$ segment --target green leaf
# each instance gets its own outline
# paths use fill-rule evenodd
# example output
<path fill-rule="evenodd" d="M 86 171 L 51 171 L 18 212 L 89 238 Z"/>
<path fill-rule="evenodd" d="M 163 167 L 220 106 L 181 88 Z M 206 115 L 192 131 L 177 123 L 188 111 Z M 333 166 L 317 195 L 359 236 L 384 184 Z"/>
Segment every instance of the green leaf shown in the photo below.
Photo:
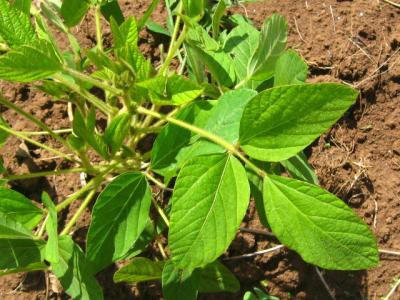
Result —
<path fill-rule="evenodd" d="M 274 296 L 271 296 L 265 293 L 258 288 L 254 288 L 254 293 L 249 291 L 245 293 L 243 300 L 280 300 L 280 299 Z"/>
<path fill-rule="evenodd" d="M 168 77 L 160 76 L 135 84 L 139 87 L 146 89 L 149 95 L 150 99 L 154 104 L 161 105 L 182 105 L 192 101 L 199 97 L 203 93 L 203 89 L 196 83 L 192 81 L 187 79 L 181 75 L 174 74 Z"/>
<path fill-rule="evenodd" d="M 296 52 L 289 50 L 282 54 L 279 58 L 276 63 L 275 69 L 274 82 L 274 86 L 278 86 L 294 84 L 300 84 L 305 82 L 307 78 L 308 70 L 308 66 L 300 56 Z"/>
<path fill-rule="evenodd" d="M 56 206 L 55 205 L 47 193 L 44 192 L 42 195 L 42 201 L 45 205 L 48 210 L 48 218 L 46 224 L 46 230 L 48 234 L 48 239 L 45 250 L 45 258 L 48 262 L 55 263 L 59 263 L 59 253 L 58 230 L 58 222 Z"/>
<path fill-rule="evenodd" d="M 119 150 L 124 140 L 127 136 L 129 132 L 130 128 L 130 123 L 131 117 L 129 113 L 125 112 L 113 118 L 109 125 L 106 129 L 104 135 L 104 140 L 107 145 L 111 148 L 111 153 L 114 154 Z"/>
<path fill-rule="evenodd" d="M 227 6 L 226 5 L 225 0 L 219 0 L 214 13 L 212 17 L 212 28 L 213 36 L 215 39 L 218 38 L 220 29 L 221 18 L 222 18 L 225 12 Z"/>
<path fill-rule="evenodd" d="M 30 10 L 32 2 L 32 0 L 14 0 L 14 6 L 29 16 L 30 14 Z"/>
<path fill-rule="evenodd" d="M 111 27 L 115 45 L 116 48 L 118 48 L 130 46 L 137 46 L 139 35 L 136 21 L 134 17 L 131 17 L 126 20 L 119 26 L 115 23 L 116 22 L 111 21 Z"/>
<path fill-rule="evenodd" d="M 60 253 L 60 259 L 58 263 L 53 263 L 51 266 L 53 272 L 60 281 L 65 291 L 72 299 L 91 300 L 99 300 L 103 299 L 103 296 L 101 288 L 93 275 L 92 269 L 86 260 L 83 252 L 74 242 L 70 236 L 62 236 L 59 241 Z"/>
<path fill-rule="evenodd" d="M 150 17 L 157 7 L 160 1 L 161 0 L 152 0 L 151 4 L 148 7 L 146 11 L 143 15 L 139 20 L 138 23 L 138 27 L 139 31 L 143 28 L 145 24 L 147 25 L 150 30 L 149 25 L 151 26 L 152 23 L 157 25 L 159 26 L 161 26 L 149 20 Z M 167 33 L 167 35 L 169 35 L 168 31 L 166 31 Z"/>
<path fill-rule="evenodd" d="M 257 95 L 257 92 L 249 89 L 239 89 L 230 91 L 224 94 L 219 98 L 216 106 L 213 110 L 204 128 L 205 130 L 222 138 L 226 141 L 232 144 L 236 144 L 239 138 L 240 119 L 243 113 L 243 111 L 246 105 L 253 97 Z M 201 139 L 191 147 L 190 156 L 217 153 L 225 152 L 225 149 L 205 139 Z"/>
<path fill-rule="evenodd" d="M 9 133 L 3 130 L 0 130 L 0 147 L 3 147 L 6 142 L 7 138 L 11 135 Z M 5 127 L 9 128 L 9 126 L 8 124 L 0 114 L 0 125 L 1 125 Z"/>
<path fill-rule="evenodd" d="M 281 163 L 293 178 L 308 182 L 314 184 L 318 185 L 319 183 L 317 176 L 314 171 L 308 163 L 307 161 L 307 157 L 303 153 L 299 153 L 298 155 L 292 157 L 285 161 L 282 161 Z"/>
<path fill-rule="evenodd" d="M 337 121 L 356 100 L 358 92 L 353 89 L 343 85 L 331 83 L 323 83 L 321 84 L 313 84 L 286 86 L 269 89 L 257 95 L 245 107 L 240 126 L 240 144 L 248 155 L 261 161 L 280 161 L 290 158 L 305 148 Z"/>
<path fill-rule="evenodd" d="M 220 84 L 226 87 L 230 87 L 234 84 L 236 77 L 232 58 L 222 49 L 217 42 L 208 35 L 207 31 L 197 24 L 191 24 L 190 28 L 188 31 L 186 40 L 190 47 L 194 52 L 203 62 L 206 65 L 210 72 Z"/>
<path fill-rule="evenodd" d="M 205 4 L 205 0 L 182 0 L 182 3 L 187 16 L 188 16 L 192 18 L 198 17 L 202 17 L 204 14 Z"/>
<path fill-rule="evenodd" d="M 305 261 L 319 266 L 326 269 L 345 270 L 354 270 L 371 268 L 377 265 L 379 260 L 376 240 L 366 224 L 340 199 L 317 186 L 293 179 L 271 175 L 264 178 L 264 200 L 269 223 L 274 233 L 281 242 L 290 248 L 298 252 Z"/>
<path fill-rule="evenodd" d="M 88 1 L 84 0 L 65 0 L 62 2 L 61 11 L 61 15 L 64 19 L 64 23 L 69 27 L 72 27 L 76 25 L 81 21 L 88 11 L 90 7 L 90 5 Z"/>
<path fill-rule="evenodd" d="M 61 71 L 62 66 L 51 44 L 43 40 L 34 44 L 21 46 L 14 49 L 1 56 L 0 57 L 0 79 L 21 82 L 30 82 L 42 79 Z"/>
<path fill-rule="evenodd" d="M 15 6 L 10 5 L 8 1 L 4 0 L 0 0 L 0 37 L 11 47 L 13 47 L 30 44 L 37 39 L 35 32 L 30 20 L 30 16 L 26 14 Z"/>
<path fill-rule="evenodd" d="M 43 255 L 44 241 L 40 240 L 34 240 L 30 231 L 21 224 L 17 222 L 12 218 L 1 212 L 0 213 L 0 250 L 2 254 L 0 257 L 0 269 L 12 269 L 26 267 L 31 264 L 43 261 Z"/>
<path fill-rule="evenodd" d="M 180 168 L 181 164 L 189 158 L 190 150 L 190 145 L 197 141 L 198 137 L 190 131 L 176 125 L 170 124 L 164 127 L 157 137 L 152 149 L 151 156 L 151 164 L 152 170 L 164 176 L 171 175 L 175 175 L 177 169 Z M 198 101 L 190 104 L 179 112 L 176 116 L 177 119 L 187 122 L 201 128 L 204 127 L 208 119 L 213 108 L 217 103 L 217 101 Z"/>
<path fill-rule="evenodd" d="M 266 80 L 274 75 L 275 65 L 278 58 L 283 52 L 286 46 L 287 38 L 287 24 L 284 17 L 277 15 L 273 15 L 265 22 L 261 31 L 260 38 L 257 49 L 251 58 L 247 68 L 247 79 Z"/>
<path fill-rule="evenodd" d="M 92 222 L 89 229 L 87 241 L 87 258 L 92 263 L 93 272 L 97 272 L 110 264 L 128 252 L 145 228 L 148 218 L 151 201 L 151 192 L 147 182 L 143 174 L 136 172 L 128 172 L 119 176 L 110 183 L 103 191 L 97 200 L 92 213 Z"/>
<path fill-rule="evenodd" d="M 9 268 L 2 270 L 0 270 L 0 277 L 3 276 L 4 276 L 17 273 L 23 273 L 36 271 L 40 271 L 48 269 L 48 267 L 45 263 L 41 262 L 36 262 L 23 267 L 14 268 L 10 269 Z"/>
<path fill-rule="evenodd" d="M 100 9 L 103 16 L 104 16 L 106 20 L 110 21 L 111 17 L 120 25 L 124 22 L 124 17 L 120 6 L 117 0 L 111 0 L 113 1 L 108 1 L 102 5 Z"/>
<path fill-rule="evenodd" d="M 155 33 L 161 34 L 166 36 L 170 36 L 170 34 L 167 29 L 166 29 L 161 25 L 151 20 L 148 20 L 146 24 L 147 29 Z"/>
<path fill-rule="evenodd" d="M 41 209 L 34 205 L 31 201 L 21 194 L 8 188 L 0 187 L 0 212 L 9 217 L 20 223 L 28 229 L 33 229 L 40 221 L 43 213 Z"/>
<path fill-rule="evenodd" d="M 186 268 L 191 269 L 204 266 L 218 258 L 229 246 L 245 214 L 249 202 L 250 190 L 245 169 L 235 157 L 227 154 L 219 155 L 200 156 L 188 161 L 181 170 L 177 179 L 172 200 L 172 208 L 170 216 L 169 244 L 173 261 L 178 268 Z"/>
<path fill-rule="evenodd" d="M 226 291 L 227 292 L 237 292 L 240 288 L 240 283 L 230 270 L 226 268 L 223 264 L 218 261 L 216 261 L 202 268 L 194 270 L 193 276 L 195 276 L 195 280 L 194 284 L 200 293 L 213 293 Z"/>
<path fill-rule="evenodd" d="M 175 300 L 179 299 L 192 300 L 196 300 L 198 292 L 194 285 L 193 279 L 190 272 L 186 270 L 181 270 L 177 268 L 172 261 L 167 261 L 164 267 L 162 275 L 162 281 L 163 295 L 165 300 Z"/>
<path fill-rule="evenodd" d="M 121 282 L 136 283 L 146 281 L 161 279 L 164 265 L 166 261 L 153 261 L 147 258 L 142 257 L 138 257 L 133 259 L 131 263 L 123 267 L 116 272 L 114 276 L 114 282 Z"/>

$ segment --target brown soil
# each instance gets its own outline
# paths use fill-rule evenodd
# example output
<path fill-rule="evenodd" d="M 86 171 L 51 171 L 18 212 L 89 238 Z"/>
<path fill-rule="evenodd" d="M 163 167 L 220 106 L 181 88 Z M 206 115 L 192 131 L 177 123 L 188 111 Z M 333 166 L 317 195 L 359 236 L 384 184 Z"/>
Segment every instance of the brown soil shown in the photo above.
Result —
<path fill-rule="evenodd" d="M 317 141 L 308 150 L 311 162 L 316 170 L 322 186 L 341 197 L 368 223 L 378 238 L 379 249 L 400 250 L 400 65 L 400 10 L 382 1 L 297 1 L 283 0 L 249 4 L 244 7 L 238 6 L 233 12 L 247 13 L 259 27 L 265 18 L 275 12 L 285 15 L 288 19 L 290 31 L 289 46 L 300 52 L 310 65 L 310 82 L 328 81 L 341 82 L 357 87 L 362 93 L 357 103 L 336 126 Z M 331 299 L 318 276 L 314 267 L 304 263 L 298 255 L 287 250 L 274 253 L 249 259 L 226 261 L 226 265 L 234 271 L 243 286 L 241 292 L 236 294 L 204 295 L 200 299 L 241 299 L 245 291 L 257 286 L 282 299 Z M 388 293 L 395 278 L 400 276 L 400 260 L 398 256 L 381 255 L 381 264 L 374 270 L 354 272 L 322 271 L 328 286 L 337 299 L 378 299 Z M 53 102 L 40 92 L 23 85 L 11 85 L 1 81 L 0 88 L 6 97 L 44 121 L 53 128 L 65 128 L 68 124 L 66 104 Z M 0 152 L 3 156 L 9 172 L 17 174 L 30 171 L 47 170 L 63 167 L 59 159 L 49 159 L 52 155 L 37 149 L 31 145 L 22 145 L 18 139 L 10 138 L 6 146 Z M 26 275 L 22 274 L 0 277 L 0 299 L 45 299 L 48 274 L 38 273 Z M 78 174 L 37 180 L 13 182 L 12 187 L 37 201 L 43 189 L 59 202 L 81 185 Z M 156 283 L 141 284 L 136 287 L 111 282 L 115 266 L 98 275 L 107 299 L 161 299 L 160 285 Z M 241 232 L 237 236 L 226 256 L 233 256 L 265 249 L 277 242 L 272 237 Z M 150 56 L 157 59 L 159 52 L 158 45 L 161 39 L 144 31 L 140 46 Z M 124 8 L 125 15 L 141 16 L 150 1 L 120 1 Z M 15 129 L 34 130 L 38 129 L 14 113 L 3 108 L 3 115 Z M 80 42 L 88 48 L 94 42 L 93 22 L 87 19 L 78 34 Z M 77 224 L 75 238 L 84 248 L 84 237 L 91 217 L 88 212 Z M 252 205 L 242 226 L 253 229 L 262 229 Z M 64 294 L 56 292 L 58 288 L 54 280 L 49 280 L 49 295 L 53 298 L 67 298 Z M 165 11 L 161 5 L 153 18 L 162 24 L 165 19 Z M 77 202 L 63 217 L 62 222 L 67 221 L 78 206 Z M 60 148 L 54 140 L 46 138 L 41 141 Z M 400 293 L 391 298 L 400 300 Z M 110 32 L 105 32 L 106 39 Z"/>

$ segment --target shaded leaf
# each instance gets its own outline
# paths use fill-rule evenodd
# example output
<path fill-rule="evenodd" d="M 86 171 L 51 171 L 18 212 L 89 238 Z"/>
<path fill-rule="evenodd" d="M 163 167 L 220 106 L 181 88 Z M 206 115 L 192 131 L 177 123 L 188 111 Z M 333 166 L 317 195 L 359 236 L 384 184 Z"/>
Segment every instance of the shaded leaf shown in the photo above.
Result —
<path fill-rule="evenodd" d="M 190 272 L 186 270 L 181 270 L 175 267 L 174 263 L 168 260 L 164 267 L 162 275 L 162 281 L 163 295 L 165 300 L 174 300 L 179 299 L 192 300 L 196 300 L 198 293 L 194 285 L 193 279 Z"/>
<path fill-rule="evenodd" d="M 129 132 L 131 123 L 130 125 L 131 118 L 130 114 L 125 112 L 125 113 L 120 114 L 112 119 L 112 120 L 106 129 L 104 135 L 104 140 L 107 145 L 111 148 L 111 153 L 114 154 L 119 150 L 124 140 L 127 136 Z"/>
<path fill-rule="evenodd" d="M 68 27 L 72 27 L 76 25 L 81 21 L 88 11 L 90 7 L 90 3 L 88 1 L 84 0 L 63 0 L 61 8 L 61 16 L 63 17 L 64 21 L 64 22 Z"/>
<path fill-rule="evenodd" d="M 129 264 L 123 267 L 116 272 L 114 276 L 114 282 L 121 282 L 136 283 L 145 281 L 161 279 L 162 274 L 165 261 L 153 261 L 147 258 L 141 257 L 137 257 L 132 260 Z"/>
<path fill-rule="evenodd" d="M 59 254 L 58 231 L 58 221 L 56 207 L 55 205 L 47 193 L 44 192 L 42 195 L 42 201 L 48 209 L 48 218 L 46 224 L 46 230 L 48 234 L 48 239 L 45 250 L 45 259 L 52 263 L 59 263 Z"/>

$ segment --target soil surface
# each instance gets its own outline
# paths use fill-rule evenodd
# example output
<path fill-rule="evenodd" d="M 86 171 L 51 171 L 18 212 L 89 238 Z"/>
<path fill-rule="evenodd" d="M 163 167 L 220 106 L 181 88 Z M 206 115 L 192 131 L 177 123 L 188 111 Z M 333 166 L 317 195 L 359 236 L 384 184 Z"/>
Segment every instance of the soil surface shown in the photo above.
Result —
<path fill-rule="evenodd" d="M 307 149 L 307 153 L 323 187 L 336 194 L 349 204 L 370 227 L 377 237 L 380 249 L 400 251 L 400 19 L 400 9 L 381 1 L 300 1 L 282 0 L 240 5 L 230 11 L 247 14 L 258 27 L 273 13 L 283 14 L 289 22 L 289 46 L 299 52 L 307 61 L 310 67 L 310 82 L 341 82 L 358 88 L 361 94 L 356 104 L 342 119 L 338 124 Z M 245 291 L 257 286 L 269 293 L 282 299 L 378 299 L 388 294 L 395 279 L 400 277 L 400 256 L 381 254 L 381 264 L 373 270 L 352 272 L 320 271 L 325 281 L 326 287 L 314 267 L 305 263 L 293 252 L 285 249 L 270 254 L 239 260 L 226 260 L 225 264 L 236 274 L 242 285 L 241 291 L 235 294 L 202 295 L 200 299 L 241 299 Z M 68 127 L 67 106 L 63 103 L 54 102 L 39 91 L 28 86 L 0 82 L 0 89 L 5 97 L 42 120 L 53 129 Z M 57 281 L 46 273 L 37 272 L 30 274 L 22 274 L 0 277 L 0 299 L 67 299 Z M 43 171 L 66 167 L 65 163 L 48 153 L 26 144 L 15 138 L 10 138 L 0 152 L 10 173 L 18 174 L 30 171 Z M 66 175 L 11 183 L 12 187 L 39 202 L 41 192 L 46 191 L 59 202 L 81 186 L 79 175 Z M 116 265 L 101 273 L 98 277 L 104 289 L 106 299 L 162 299 L 160 284 L 152 282 L 133 286 L 112 283 L 112 278 Z M 278 243 L 273 237 L 261 234 L 239 232 L 224 258 L 266 249 Z M 160 52 L 158 45 L 164 39 L 144 31 L 141 36 L 141 49 L 157 61 Z M 86 47 L 92 46 L 95 39 L 93 22 L 89 15 L 76 32 L 82 45 Z M 17 130 L 37 130 L 37 128 L 13 112 L 1 107 L 2 116 Z M 150 1 L 120 1 L 126 15 L 141 16 Z M 74 239 L 84 248 L 84 239 L 90 220 L 90 214 L 89 210 L 77 223 Z M 252 204 L 241 227 L 256 230 L 264 230 L 257 217 Z M 152 19 L 161 23 L 165 22 L 166 12 L 161 4 Z M 68 220 L 80 204 L 76 202 L 62 217 L 62 224 Z M 37 140 L 57 148 L 62 149 L 55 141 L 46 137 Z M 400 290 L 390 298 L 400 300 Z M 110 34 L 105 30 L 106 44 Z"/>

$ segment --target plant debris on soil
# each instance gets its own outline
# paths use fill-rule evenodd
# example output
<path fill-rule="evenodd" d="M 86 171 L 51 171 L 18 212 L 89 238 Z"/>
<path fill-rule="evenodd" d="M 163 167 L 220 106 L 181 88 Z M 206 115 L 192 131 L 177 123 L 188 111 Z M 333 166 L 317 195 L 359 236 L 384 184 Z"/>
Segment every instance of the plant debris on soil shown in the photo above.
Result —
<path fill-rule="evenodd" d="M 336 126 L 324 135 L 307 150 L 312 165 L 315 169 L 322 186 L 348 203 L 369 226 L 376 236 L 380 249 L 400 252 L 400 9 L 384 1 L 301 1 L 281 0 L 238 5 L 230 12 L 245 14 L 259 27 L 266 18 L 275 12 L 287 17 L 289 25 L 289 46 L 299 52 L 308 63 L 310 70 L 310 82 L 328 81 L 345 83 L 359 89 L 361 93 L 357 103 Z M 235 273 L 242 285 L 241 291 L 235 294 L 202 295 L 200 299 L 242 299 L 244 292 L 256 286 L 281 299 L 354 299 L 380 299 L 388 294 L 394 281 L 400 277 L 400 256 L 381 253 L 381 264 L 373 270 L 350 272 L 328 271 L 321 270 L 325 285 L 315 267 L 307 264 L 294 252 L 285 249 L 263 255 L 239 260 L 228 260 L 224 263 Z M 27 86 L 0 82 L 0 88 L 5 97 L 43 121 L 53 129 L 65 128 L 68 123 L 67 105 L 56 103 L 42 93 Z M 56 280 L 47 274 L 38 272 L 0 277 L 0 299 L 62 299 L 66 298 Z M 16 138 L 12 137 L 0 152 L 3 156 L 8 170 L 12 174 L 50 170 L 63 167 L 60 160 L 37 148 L 23 144 Z M 42 191 L 47 191 L 53 199 L 62 200 L 81 185 L 79 175 L 65 175 L 12 183 L 12 187 L 34 200 L 39 200 Z M 132 286 L 112 283 L 115 265 L 98 275 L 107 299 L 162 299 L 160 283 L 151 282 Z M 240 231 L 225 257 L 235 256 L 269 248 L 276 240 L 271 236 Z M 160 52 L 158 45 L 166 39 L 146 31 L 141 35 L 141 49 L 157 61 Z M 17 130 L 38 130 L 34 126 L 13 112 L 2 107 L 3 116 Z M 119 1 L 126 15 L 141 16 L 151 1 Z M 83 46 L 92 47 L 95 35 L 92 20 L 86 18 L 78 36 Z M 74 239 L 83 247 L 90 216 L 89 210 L 77 223 Z M 252 204 L 241 227 L 255 230 L 264 230 Z M 167 13 L 161 3 L 152 19 L 163 24 Z M 60 222 L 65 222 L 79 206 L 75 202 Z M 56 142 L 47 136 L 40 141 L 57 148 Z M 400 300 L 400 290 L 390 298 Z"/>

